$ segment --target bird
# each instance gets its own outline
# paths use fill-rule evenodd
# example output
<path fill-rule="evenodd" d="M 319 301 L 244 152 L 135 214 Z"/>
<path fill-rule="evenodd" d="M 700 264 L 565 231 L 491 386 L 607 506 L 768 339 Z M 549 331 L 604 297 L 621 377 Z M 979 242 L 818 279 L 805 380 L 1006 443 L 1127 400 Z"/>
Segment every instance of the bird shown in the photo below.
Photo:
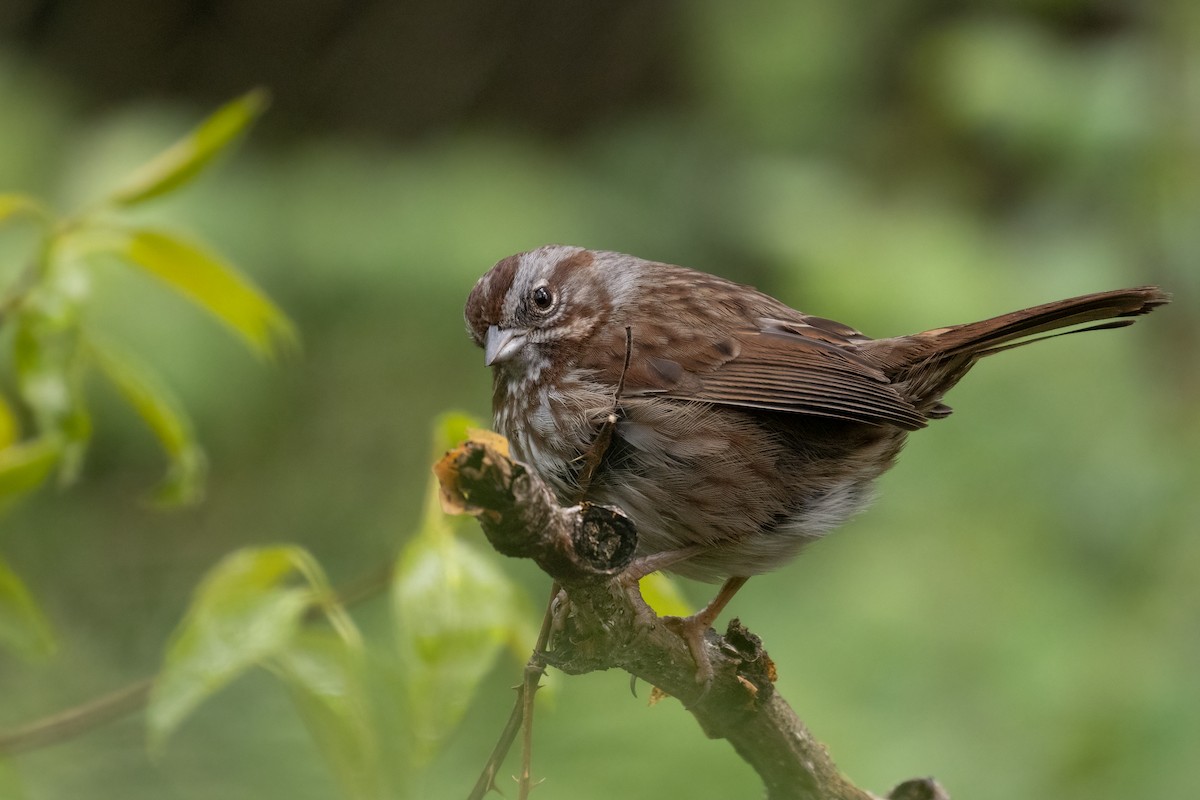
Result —
<path fill-rule="evenodd" d="M 667 620 L 689 647 L 702 685 L 713 679 L 703 635 L 748 578 L 776 569 L 869 504 L 875 480 L 893 465 L 908 435 L 952 413 L 942 398 L 981 358 L 1063 333 L 1118 328 L 1169 302 L 1170 296 L 1154 285 L 1098 292 L 1017 310 L 977 322 L 938 327 L 909 335 L 875 339 L 841 322 L 801 312 L 755 288 L 699 271 L 616 252 L 553 244 L 505 257 L 477 280 L 464 307 L 467 330 L 493 372 L 493 424 L 509 441 L 514 456 L 547 483 L 564 505 L 584 500 L 617 506 L 638 530 L 637 558 L 629 569 L 635 578 L 660 570 L 723 585 L 711 602 L 692 616 Z M 607 424 L 605 447 L 591 465 L 598 437 Z"/>

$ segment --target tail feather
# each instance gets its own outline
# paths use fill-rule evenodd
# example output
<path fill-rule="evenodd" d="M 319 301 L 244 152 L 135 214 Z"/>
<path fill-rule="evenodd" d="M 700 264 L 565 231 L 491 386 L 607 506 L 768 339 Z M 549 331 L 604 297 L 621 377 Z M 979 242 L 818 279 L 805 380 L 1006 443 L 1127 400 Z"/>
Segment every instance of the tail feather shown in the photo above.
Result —
<path fill-rule="evenodd" d="M 1001 315 L 987 320 L 924 332 L 915 336 L 934 338 L 937 351 L 946 355 L 966 351 L 982 355 L 999 345 L 1072 326 L 1090 322 L 1133 317 L 1145 314 L 1169 302 L 1170 297 L 1158 288 L 1150 286 L 1090 294 L 1049 303 Z M 1090 330 L 1131 324 L 1133 319 L 1119 323 L 1079 329 Z"/>
<path fill-rule="evenodd" d="M 871 343 L 872 353 L 897 385 L 903 385 L 915 406 L 932 418 L 947 416 L 950 410 L 940 403 L 941 397 L 960 380 L 979 358 L 1041 340 L 1079 332 L 1123 327 L 1133 323 L 1134 319 L 1170 302 L 1170 296 L 1157 287 L 1146 286 L 1091 294 L 1049 303 L 1005 314 L 982 321 L 929 330 L 909 336 L 878 340 Z"/>

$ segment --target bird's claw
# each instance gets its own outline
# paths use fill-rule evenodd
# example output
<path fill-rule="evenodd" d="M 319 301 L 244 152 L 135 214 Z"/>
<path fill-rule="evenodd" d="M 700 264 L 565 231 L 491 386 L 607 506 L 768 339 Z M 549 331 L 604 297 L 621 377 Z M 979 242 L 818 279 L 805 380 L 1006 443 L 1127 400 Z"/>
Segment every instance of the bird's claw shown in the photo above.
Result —
<path fill-rule="evenodd" d="M 693 701 L 692 705 L 701 701 L 706 696 L 712 685 L 714 678 L 713 666 L 706 646 L 705 635 L 710 627 L 709 622 L 697 615 L 687 617 L 665 616 L 661 618 L 664 625 L 683 640 L 689 651 L 696 666 L 695 681 L 702 687 L 701 694 Z"/>

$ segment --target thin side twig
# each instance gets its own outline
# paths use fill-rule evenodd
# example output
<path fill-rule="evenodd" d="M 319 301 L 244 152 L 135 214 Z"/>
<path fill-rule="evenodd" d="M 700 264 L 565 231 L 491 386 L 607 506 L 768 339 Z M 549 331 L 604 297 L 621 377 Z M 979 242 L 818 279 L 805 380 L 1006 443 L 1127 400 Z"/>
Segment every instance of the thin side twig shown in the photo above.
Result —
<path fill-rule="evenodd" d="M 525 727 L 525 721 L 531 712 L 527 708 L 526 697 L 532 697 L 545 670 L 545 663 L 541 656 L 549 639 L 552 618 L 551 607 L 560 589 L 559 583 L 554 582 L 544 617 L 534 649 L 523 673 L 523 682 L 516 687 L 516 700 L 508 719 L 467 800 L 481 800 L 490 790 L 497 789 L 495 779 L 514 742 L 519 731 Z M 530 763 L 524 762 L 522 775 L 530 773 Z M 530 688 L 531 676 L 534 687 Z"/>
<path fill-rule="evenodd" d="M 519 781 L 519 800 L 526 800 L 532 787 L 532 738 L 535 696 L 546 667 L 543 654 L 547 648 L 552 627 L 554 603 L 561 589 L 560 583 L 553 581 L 536 644 L 524 670 L 520 703 L 523 739 L 522 744 L 522 769 Z"/>
<path fill-rule="evenodd" d="M 31 722 L 14 729 L 0 733 L 0 756 L 9 756 L 42 748 L 76 737 L 96 728 L 117 720 L 144 707 L 148 700 L 153 683 L 153 678 L 145 678 L 79 705 Z"/>

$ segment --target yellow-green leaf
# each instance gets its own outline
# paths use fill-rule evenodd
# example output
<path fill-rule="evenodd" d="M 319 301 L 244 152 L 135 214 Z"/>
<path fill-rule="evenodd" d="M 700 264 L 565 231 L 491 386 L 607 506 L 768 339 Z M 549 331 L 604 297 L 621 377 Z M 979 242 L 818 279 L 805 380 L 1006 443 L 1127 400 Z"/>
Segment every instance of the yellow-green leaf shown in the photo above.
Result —
<path fill-rule="evenodd" d="M 48 623 L 20 578 L 0 558 L 0 643 L 27 657 L 45 657 L 54 651 L 56 645 Z"/>
<path fill-rule="evenodd" d="M 295 547 L 246 548 L 228 555 L 208 574 L 197 589 L 190 608 L 168 644 L 164 664 L 156 680 L 147 713 L 151 745 L 158 747 L 202 701 L 252 666 L 283 651 L 294 639 L 305 611 L 314 601 L 315 591 L 309 586 L 297 585 L 295 578 L 304 576 L 297 564 L 308 555 Z"/>
<path fill-rule="evenodd" d="M 267 666 L 285 682 L 297 709 L 317 745 L 345 790 L 346 796 L 355 800 L 371 800 L 386 796 L 377 743 L 363 682 L 361 648 L 328 631 L 306 631 L 298 636 L 268 662 Z"/>
<path fill-rule="evenodd" d="M 133 356 L 108 343 L 100 343 L 92 336 L 88 342 L 88 349 L 103 373 L 114 385 L 156 436 L 169 460 L 168 474 L 154 494 L 159 503 L 170 505 L 197 502 L 202 497 L 206 459 L 194 436 L 191 422 L 181 403 L 147 366 L 138 362 Z"/>
<path fill-rule="evenodd" d="M 26 213 L 45 218 L 46 213 L 42 205 L 34 198 L 27 195 L 11 193 L 0 194 L 0 222 L 19 214 Z"/>
<path fill-rule="evenodd" d="M 401 654 L 405 662 L 405 689 L 408 698 L 415 764 L 427 764 L 461 720 L 478 685 L 520 622 L 514 588 L 500 569 L 482 554 L 452 535 L 420 535 L 408 543 L 399 559 L 392 587 L 392 600 Z"/>
<path fill-rule="evenodd" d="M 56 438 L 47 437 L 22 443 L 10 445 L 0 451 L 0 514 L 14 502 L 24 495 L 36 489 L 43 483 L 64 452 L 62 446 Z"/>
<path fill-rule="evenodd" d="M 11 405 L 1 392 L 0 395 L 0 451 L 19 440 L 20 436 L 20 425 Z"/>
<path fill-rule="evenodd" d="M 190 181 L 239 138 L 268 106 L 269 96 L 263 89 L 250 92 L 221 107 L 191 132 L 136 170 L 108 199 L 110 203 L 120 206 L 131 206 L 171 192 Z"/>
<path fill-rule="evenodd" d="M 46 315 L 39 307 L 28 306 L 21 309 L 15 320 L 15 334 L 13 340 L 13 362 L 20 394 L 34 414 L 39 431 L 60 429 L 65 418 L 69 416 L 76 399 L 72 384 L 72 376 L 77 360 L 79 339 L 77 326 L 74 320 L 66 321 Z"/>
<path fill-rule="evenodd" d="M 83 392 L 78 321 L 74 311 L 62 311 L 70 302 L 61 307 L 48 298 L 58 296 L 52 293 L 21 307 L 17 315 L 13 340 L 13 364 L 21 397 L 32 412 L 35 432 L 39 436 L 56 438 L 59 442 L 58 462 L 60 485 L 70 484 L 77 476 L 92 430 Z"/>
<path fill-rule="evenodd" d="M 150 230 L 130 230 L 120 235 L 97 240 L 113 247 L 113 253 L 153 275 L 222 321 L 259 355 L 270 356 L 281 346 L 294 346 L 297 341 L 295 328 L 285 314 L 246 277 L 229 264 L 195 244 L 172 235 Z"/>
<path fill-rule="evenodd" d="M 639 588 L 645 602 L 659 615 L 687 616 L 693 612 L 690 605 L 679 590 L 678 585 L 663 573 L 656 572 L 643 577 L 639 583 Z"/>
<path fill-rule="evenodd" d="M 432 454 L 433 460 L 439 458 L 447 451 L 469 438 L 471 431 L 481 427 L 479 421 L 474 417 L 463 412 L 451 411 L 439 415 L 434 422 L 433 449 Z"/>
<path fill-rule="evenodd" d="M 493 664 L 499 652 L 526 632 L 522 597 L 494 561 L 456 536 L 450 518 L 441 510 L 437 480 L 431 479 L 427 488 L 424 513 L 416 536 L 401 550 L 394 573 L 391 594 L 400 652 L 405 664 L 405 692 L 408 698 L 413 761 L 418 766 L 428 763 L 460 721 L 477 686 Z M 435 456 L 464 439 L 476 421 L 461 413 L 450 413 L 439 417 L 434 426 L 433 441 Z"/>

